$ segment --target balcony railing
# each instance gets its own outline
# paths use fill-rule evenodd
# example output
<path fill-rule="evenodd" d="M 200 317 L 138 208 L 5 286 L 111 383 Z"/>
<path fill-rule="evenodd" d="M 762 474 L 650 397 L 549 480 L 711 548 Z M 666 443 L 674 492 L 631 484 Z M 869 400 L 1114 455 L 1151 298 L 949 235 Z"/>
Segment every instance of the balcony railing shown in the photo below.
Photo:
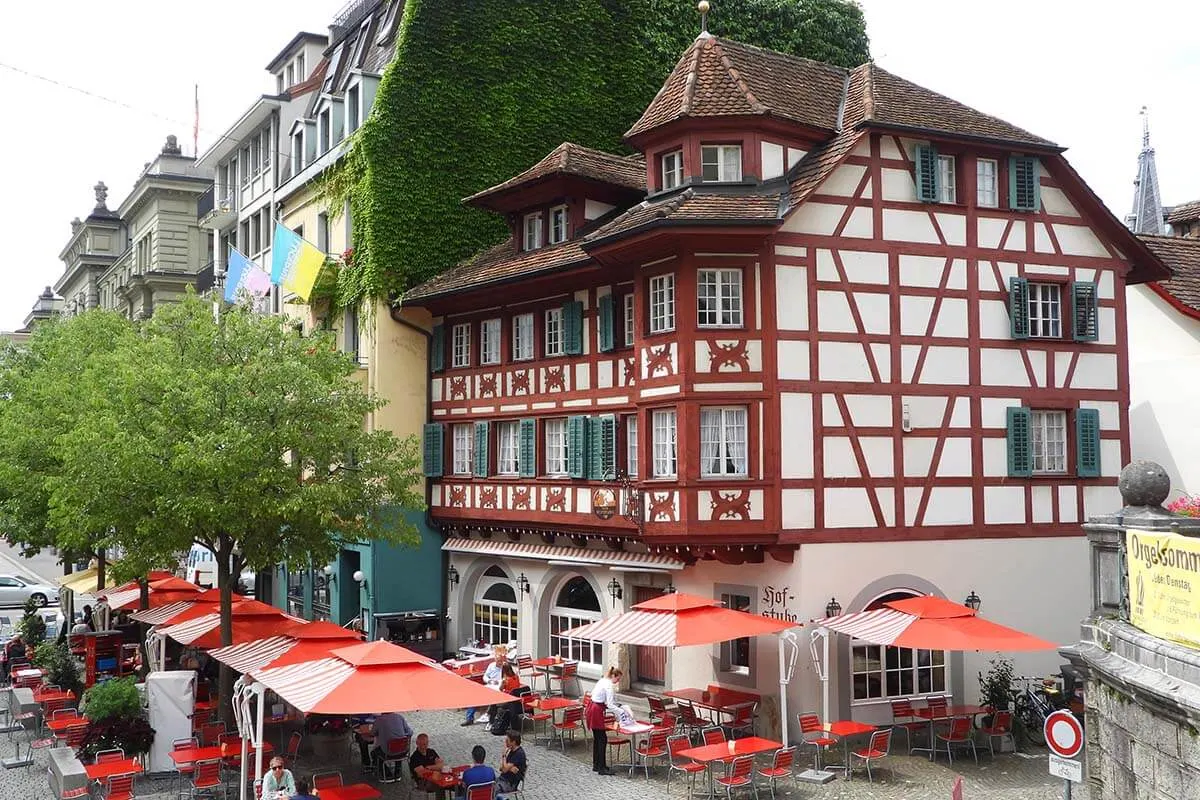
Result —
<path fill-rule="evenodd" d="M 197 219 L 202 219 L 214 209 L 214 203 L 215 185 L 211 185 L 198 199 L 197 212 Z"/>
<path fill-rule="evenodd" d="M 197 274 L 196 290 L 198 294 L 203 294 L 213 288 L 215 284 L 215 262 L 210 261 L 205 266 L 201 268 Z"/>

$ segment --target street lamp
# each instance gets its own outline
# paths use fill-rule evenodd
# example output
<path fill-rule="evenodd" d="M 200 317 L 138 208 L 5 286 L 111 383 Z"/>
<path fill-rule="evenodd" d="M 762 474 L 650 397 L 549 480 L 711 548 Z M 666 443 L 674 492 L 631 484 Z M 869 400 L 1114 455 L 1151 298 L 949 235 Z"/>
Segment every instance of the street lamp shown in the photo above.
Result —
<path fill-rule="evenodd" d="M 978 612 L 982 605 L 980 596 L 973 590 L 972 590 L 965 600 L 963 604 L 974 612 Z"/>
<path fill-rule="evenodd" d="M 614 606 L 615 606 L 617 600 L 623 599 L 623 590 L 621 585 L 614 577 L 607 586 Z"/>
<path fill-rule="evenodd" d="M 832 598 L 825 608 L 825 614 L 826 618 L 841 616 L 842 611 L 842 607 L 836 600 L 836 598 Z"/>

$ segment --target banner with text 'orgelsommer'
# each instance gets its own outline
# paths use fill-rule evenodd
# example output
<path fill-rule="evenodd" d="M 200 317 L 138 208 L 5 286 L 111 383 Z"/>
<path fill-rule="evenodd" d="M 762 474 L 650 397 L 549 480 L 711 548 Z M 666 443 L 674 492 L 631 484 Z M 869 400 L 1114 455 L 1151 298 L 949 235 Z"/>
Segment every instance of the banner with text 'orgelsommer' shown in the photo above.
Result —
<path fill-rule="evenodd" d="M 316 247 L 282 224 L 277 223 L 272 244 L 272 259 L 271 282 L 293 293 L 303 300 L 307 302 L 326 256 Z"/>
<path fill-rule="evenodd" d="M 1132 529 L 1126 532 L 1126 560 L 1128 564 L 1130 620 L 1133 625 L 1152 635 L 1200 650 L 1200 539 L 1169 533 L 1154 533 Z"/>

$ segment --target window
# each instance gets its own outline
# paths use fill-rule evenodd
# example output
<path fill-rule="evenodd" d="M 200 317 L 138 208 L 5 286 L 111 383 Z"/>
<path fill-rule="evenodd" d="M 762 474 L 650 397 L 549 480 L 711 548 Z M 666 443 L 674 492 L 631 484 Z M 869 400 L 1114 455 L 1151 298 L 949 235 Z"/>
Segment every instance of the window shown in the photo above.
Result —
<path fill-rule="evenodd" d="M 472 471 L 473 457 L 472 443 L 473 439 L 473 426 L 469 424 L 459 424 L 453 426 L 452 452 L 453 456 L 453 474 L 460 475 L 470 475 Z"/>
<path fill-rule="evenodd" d="M 250 155 L 250 149 L 247 147 L 241 149 L 240 160 L 240 171 L 242 179 L 241 183 L 243 187 L 248 186 L 251 178 Z"/>
<path fill-rule="evenodd" d="M 1058 284 L 1029 282 L 1028 287 L 1029 331 L 1030 337 L 1055 338 L 1061 337 L 1061 288 Z"/>
<path fill-rule="evenodd" d="M 1066 472 L 1066 411 L 1034 410 L 1031 412 L 1030 435 L 1032 454 L 1032 469 L 1034 474 L 1054 474 Z"/>
<path fill-rule="evenodd" d="M 977 206 L 992 208 L 998 207 L 998 193 L 997 184 L 998 178 L 997 161 L 993 159 L 982 159 L 977 159 Z"/>
<path fill-rule="evenodd" d="M 296 77 L 295 66 L 292 64 L 288 64 L 286 68 L 286 86 L 290 88 L 296 81 Z"/>
<path fill-rule="evenodd" d="M 955 160 L 954 156 L 938 154 L 938 200 L 942 203 L 956 203 L 956 179 Z"/>
<path fill-rule="evenodd" d="M 284 77 L 282 73 L 277 75 L 277 94 L 282 94 L 285 87 L 284 84 Z"/>
<path fill-rule="evenodd" d="M 567 443 L 567 423 L 565 419 L 551 419 L 544 422 L 544 435 L 546 451 L 545 474 L 550 475 L 567 475 L 568 448 Z"/>
<path fill-rule="evenodd" d="M 317 248 L 323 252 L 328 253 L 330 246 L 330 227 L 328 215 L 325 213 L 319 213 L 317 217 Z"/>
<path fill-rule="evenodd" d="M 344 351 L 361 364 L 363 360 L 360 353 L 360 323 L 357 305 L 352 305 L 346 309 L 344 317 Z"/>
<path fill-rule="evenodd" d="M 945 653 L 940 650 L 928 650 L 876 645 L 854 640 L 851 644 L 852 701 L 885 700 L 946 693 L 948 689 Z M 912 597 L 914 593 L 907 591 L 899 591 L 880 596 L 863 610 L 882 608 L 885 602 Z"/>
<path fill-rule="evenodd" d="M 519 422 L 515 421 L 497 422 L 497 473 L 501 475 L 517 475 L 519 468 Z"/>
<path fill-rule="evenodd" d="M 708 327 L 734 327 L 742 325 L 742 271 L 737 269 L 703 269 L 698 271 L 697 295 L 698 301 L 698 325 Z"/>
<path fill-rule="evenodd" d="M 302 52 L 298 54 L 296 61 L 296 73 L 298 80 L 303 80 L 306 76 L 305 65 L 306 67 L 306 58 L 305 53 Z"/>
<path fill-rule="evenodd" d="M 745 637 L 720 643 L 720 671 L 745 675 L 750 675 L 751 638 Z M 733 593 L 721 593 L 720 598 L 723 607 L 739 611 L 752 613 L 751 600 L 748 595 Z"/>
<path fill-rule="evenodd" d="M 659 409 L 652 411 L 653 452 L 653 478 L 676 477 L 677 469 L 676 428 L 676 411 L 672 409 Z"/>
<path fill-rule="evenodd" d="M 596 667 L 603 666 L 603 645 L 600 641 L 571 638 L 562 635 L 567 631 L 585 624 L 598 621 L 603 617 L 600 604 L 595 592 L 585 578 L 578 576 L 569 579 L 557 596 L 554 607 L 550 611 L 550 654 Z"/>
<path fill-rule="evenodd" d="M 261 150 L 262 154 L 261 167 L 264 172 L 269 171 L 272 160 L 272 145 L 271 128 L 268 126 L 261 130 Z"/>
<path fill-rule="evenodd" d="M 545 311 L 544 332 L 544 357 L 563 356 L 562 308 L 556 308 Z"/>
<path fill-rule="evenodd" d="M 636 478 L 639 473 L 638 468 L 638 419 L 636 415 L 629 415 L 624 418 L 624 423 L 626 438 L 626 473 L 631 478 Z"/>
<path fill-rule="evenodd" d="M 351 133 L 355 131 L 359 126 L 360 104 L 360 86 L 353 86 L 347 90 L 347 131 Z"/>
<path fill-rule="evenodd" d="M 650 332 L 654 334 L 674 330 L 675 325 L 674 290 L 674 274 L 667 274 L 654 277 L 650 279 Z"/>
<path fill-rule="evenodd" d="M 258 174 L 261 169 L 261 141 L 256 134 L 250 145 L 250 154 L 251 170 L 254 174 Z"/>
<path fill-rule="evenodd" d="M 634 306 L 634 295 L 631 293 L 625 295 L 623 299 L 624 345 L 628 347 L 633 346 L 634 342 L 635 329 Z"/>
<path fill-rule="evenodd" d="M 461 323 L 453 326 L 452 333 L 452 366 L 457 367 L 466 367 L 470 365 L 470 335 L 471 327 L 469 323 Z"/>
<path fill-rule="evenodd" d="M 661 189 L 668 190 L 683 184 L 683 153 L 681 149 L 665 154 L 661 157 L 662 179 Z"/>
<path fill-rule="evenodd" d="M 700 427 L 701 449 L 701 475 L 706 476 L 745 476 L 747 472 L 747 412 L 745 408 L 701 408 Z"/>
<path fill-rule="evenodd" d="M 324 153 L 331 147 L 332 141 L 331 111 L 327 108 L 319 115 L 319 152 Z"/>
<path fill-rule="evenodd" d="M 485 571 L 479 583 L 473 610 L 473 638 L 488 645 L 499 644 L 508 644 L 518 639 L 518 607 L 516 594 L 510 579 L 500 567 L 492 566 Z"/>
<path fill-rule="evenodd" d="M 292 135 L 292 175 L 298 174 L 303 169 L 304 163 L 304 152 L 303 131 L 301 129 Z"/>
<path fill-rule="evenodd" d="M 513 317 L 513 337 L 512 360 L 527 360 L 533 358 L 533 313 L 527 313 Z"/>
<path fill-rule="evenodd" d="M 555 244 L 563 242 L 568 239 L 568 207 L 564 205 L 550 209 L 550 233 L 549 240 L 551 244 Z"/>
<path fill-rule="evenodd" d="M 498 364 L 500 360 L 500 319 L 496 318 L 482 321 L 480 328 L 481 348 L 480 363 L 485 365 Z"/>
<path fill-rule="evenodd" d="M 542 216 L 540 212 L 525 215 L 524 220 L 524 250 L 536 250 L 542 246 Z"/>
<path fill-rule="evenodd" d="M 702 179 L 707 182 L 736 182 L 742 180 L 742 153 L 740 145 L 706 145 L 701 147 L 702 163 Z"/>

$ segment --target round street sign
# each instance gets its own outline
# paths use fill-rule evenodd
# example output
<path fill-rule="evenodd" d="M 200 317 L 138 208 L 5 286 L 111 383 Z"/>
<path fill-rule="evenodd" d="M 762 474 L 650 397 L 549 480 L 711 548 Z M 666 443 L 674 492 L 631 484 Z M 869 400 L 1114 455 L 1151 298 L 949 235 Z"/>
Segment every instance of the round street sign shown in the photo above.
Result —
<path fill-rule="evenodd" d="M 1065 710 L 1057 710 L 1048 715 L 1044 724 L 1045 739 L 1050 750 L 1060 757 L 1070 759 L 1076 757 L 1082 749 L 1084 743 L 1082 726 L 1072 713 Z"/>

